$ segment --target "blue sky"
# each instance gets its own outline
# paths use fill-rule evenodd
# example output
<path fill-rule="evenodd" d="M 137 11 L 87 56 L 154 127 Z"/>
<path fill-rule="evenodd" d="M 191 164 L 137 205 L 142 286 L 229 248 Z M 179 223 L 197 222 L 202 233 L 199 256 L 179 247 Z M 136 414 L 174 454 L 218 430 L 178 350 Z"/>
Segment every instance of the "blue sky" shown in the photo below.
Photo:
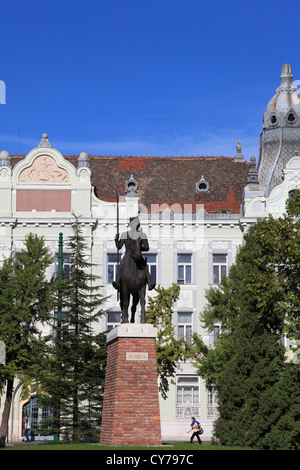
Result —
<path fill-rule="evenodd" d="M 47 0 L 0 1 L 0 79 L 6 84 L 6 104 L 0 104 L 0 150 L 6 149 L 12 154 L 19 153 L 19 127 L 21 153 L 26 153 L 38 145 L 44 132 L 48 133 L 51 144 L 64 154 L 78 154 L 84 150 L 93 155 L 218 155 L 235 156 L 237 140 L 242 140 L 244 157 L 249 160 L 252 154 L 257 157 L 263 113 L 280 82 L 280 74 L 283 61 L 292 65 L 294 80 L 300 79 L 299 40 L 299 22 L 300 4 L 296 1 L 288 5 L 279 0 L 243 2 L 239 1 L 163 0 L 87 0 L 83 1 Z"/>

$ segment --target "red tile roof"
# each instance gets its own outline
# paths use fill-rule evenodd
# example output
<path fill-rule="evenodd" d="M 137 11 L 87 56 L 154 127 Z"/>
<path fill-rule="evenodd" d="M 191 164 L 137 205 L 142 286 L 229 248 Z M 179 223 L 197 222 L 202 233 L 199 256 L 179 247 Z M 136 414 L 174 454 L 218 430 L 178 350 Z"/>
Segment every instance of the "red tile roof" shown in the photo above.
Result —
<path fill-rule="evenodd" d="M 116 195 L 126 195 L 125 184 L 132 175 L 139 185 L 138 190 L 140 202 L 148 208 L 153 204 L 192 204 L 194 209 L 199 204 L 204 204 L 205 210 L 209 213 L 218 213 L 225 211 L 236 214 L 241 212 L 242 195 L 249 167 L 247 162 L 235 162 L 233 158 L 221 156 L 217 157 L 204 156 L 188 157 L 166 157 L 90 156 L 90 164 L 92 171 L 92 183 L 95 187 L 98 199 L 109 201 L 116 201 Z M 196 193 L 196 185 L 202 177 L 209 183 L 209 191 Z M 78 156 L 69 156 L 63 156 L 77 167 Z M 12 156 L 12 166 L 25 156 Z"/>

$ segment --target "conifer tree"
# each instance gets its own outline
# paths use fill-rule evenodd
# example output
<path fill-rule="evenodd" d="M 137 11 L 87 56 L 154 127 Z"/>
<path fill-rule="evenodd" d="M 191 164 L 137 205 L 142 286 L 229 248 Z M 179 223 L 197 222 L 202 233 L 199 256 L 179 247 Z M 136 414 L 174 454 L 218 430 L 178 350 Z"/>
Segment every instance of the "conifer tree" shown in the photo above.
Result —
<path fill-rule="evenodd" d="M 208 387 L 217 390 L 220 417 L 215 421 L 215 434 L 225 445 L 243 445 L 261 448 L 299 448 L 299 429 L 296 424 L 299 419 L 300 388 L 299 383 L 299 362 L 287 364 L 285 360 L 285 349 L 281 342 L 282 335 L 286 334 L 290 339 L 299 341 L 300 337 L 299 319 L 300 257 L 300 224 L 298 219 L 299 209 L 299 194 L 295 193 L 287 205 L 288 213 L 279 219 L 270 218 L 260 220 L 250 228 L 244 239 L 244 244 L 238 251 L 235 263 L 231 268 L 228 277 L 223 279 L 218 289 L 210 288 L 207 292 L 208 303 L 202 317 L 205 327 L 212 331 L 217 322 L 221 323 L 222 330 L 214 349 L 207 348 L 199 337 L 196 341 L 199 353 L 197 363 L 199 373 L 207 382 Z M 287 400 L 282 400 L 283 380 L 286 386 L 284 394 Z"/>
<path fill-rule="evenodd" d="M 5 446 L 6 437 L 13 393 L 14 380 L 31 369 L 37 356 L 39 356 L 43 343 L 39 327 L 48 321 L 51 315 L 52 301 L 52 288 L 46 277 L 46 269 L 53 261 L 49 251 L 45 245 L 44 239 L 30 233 L 25 240 L 25 247 L 20 251 L 11 254 L 9 258 L 4 261 L 0 271 L 0 340 L 4 342 L 6 351 L 5 364 L 0 365 L 0 384 L 7 390 L 0 428 L 0 447 Z"/>
<path fill-rule="evenodd" d="M 102 308 L 103 298 L 100 292 L 100 286 L 95 284 L 98 279 L 92 272 L 93 264 L 89 261 L 90 252 L 81 230 L 80 223 L 77 218 L 73 226 L 73 235 L 69 237 L 65 249 L 68 254 L 68 261 L 69 265 L 68 276 L 58 283 L 58 297 L 62 303 L 62 313 L 61 320 L 56 323 L 54 340 L 47 350 L 46 361 L 40 369 L 39 373 L 40 393 L 40 403 L 45 407 L 49 407 L 54 413 L 43 424 L 44 432 L 55 433 L 73 441 L 78 441 L 87 436 L 92 437 L 99 434 L 105 373 L 106 351 L 105 335 L 101 333 L 96 333 L 95 329 L 100 318 L 103 313 Z"/>
<path fill-rule="evenodd" d="M 176 373 L 179 363 L 193 356 L 193 348 L 183 339 L 176 339 L 175 329 L 173 321 L 174 303 L 178 300 L 180 293 L 180 286 L 174 283 L 170 288 L 164 288 L 158 285 L 155 289 L 158 295 L 149 298 L 149 304 L 146 316 L 147 322 L 151 323 L 158 328 L 158 338 L 156 344 L 157 366 L 159 381 L 159 390 L 163 398 L 166 399 L 169 389 L 169 380 L 172 380 Z"/>

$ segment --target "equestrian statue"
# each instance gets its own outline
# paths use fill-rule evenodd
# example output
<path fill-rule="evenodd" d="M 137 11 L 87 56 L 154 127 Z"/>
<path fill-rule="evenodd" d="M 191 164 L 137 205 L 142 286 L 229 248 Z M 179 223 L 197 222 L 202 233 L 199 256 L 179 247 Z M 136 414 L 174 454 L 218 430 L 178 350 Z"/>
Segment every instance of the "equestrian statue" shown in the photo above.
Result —
<path fill-rule="evenodd" d="M 117 273 L 116 280 L 112 284 L 117 291 L 120 297 L 120 305 L 122 313 L 121 323 L 128 323 L 128 312 L 130 297 L 132 295 L 131 317 L 129 322 L 134 323 L 136 309 L 139 302 L 141 307 L 141 323 L 146 323 L 145 312 L 145 303 L 146 285 L 150 291 L 155 287 L 155 283 L 152 283 L 149 270 L 147 263 L 147 258 L 142 257 L 142 252 L 150 251 L 147 237 L 140 226 L 140 222 L 138 217 L 134 217 L 130 219 L 128 231 L 121 234 L 117 233 L 115 237 L 115 242 L 118 252 L 125 244 L 125 254 L 120 263 Z"/>

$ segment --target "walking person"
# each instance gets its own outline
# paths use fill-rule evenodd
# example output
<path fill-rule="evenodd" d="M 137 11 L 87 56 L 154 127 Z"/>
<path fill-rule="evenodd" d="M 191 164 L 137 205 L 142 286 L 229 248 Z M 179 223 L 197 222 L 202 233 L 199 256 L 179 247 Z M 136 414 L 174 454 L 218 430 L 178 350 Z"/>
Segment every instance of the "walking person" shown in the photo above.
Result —
<path fill-rule="evenodd" d="M 197 437 L 198 443 L 201 444 L 202 444 L 202 442 L 200 436 L 200 431 L 201 427 L 199 422 L 194 418 L 196 417 L 192 417 L 191 427 L 187 434 L 192 431 L 193 431 L 193 435 L 192 433 L 190 440 L 190 443 L 193 443 L 193 440 L 196 436 Z"/>
<path fill-rule="evenodd" d="M 30 424 L 30 420 L 27 414 L 25 416 L 25 428 L 24 435 L 27 441 L 28 443 L 29 441 Z"/>

